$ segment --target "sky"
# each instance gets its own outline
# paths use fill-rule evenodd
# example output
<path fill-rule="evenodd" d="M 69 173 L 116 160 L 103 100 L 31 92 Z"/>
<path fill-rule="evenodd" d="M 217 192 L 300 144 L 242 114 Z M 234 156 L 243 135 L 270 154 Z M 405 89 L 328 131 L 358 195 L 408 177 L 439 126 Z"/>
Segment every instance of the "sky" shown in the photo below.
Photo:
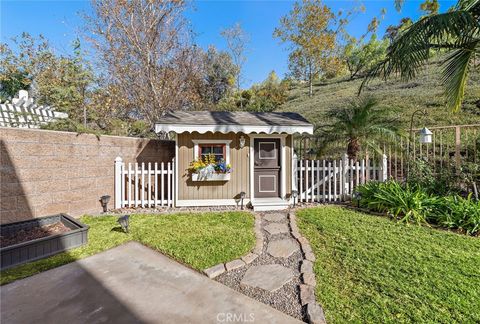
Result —
<path fill-rule="evenodd" d="M 210 44 L 222 49 L 226 49 L 225 41 L 220 35 L 221 30 L 239 22 L 250 37 L 242 87 L 248 87 L 265 79 L 270 71 L 274 70 L 282 78 L 288 71 L 288 53 L 287 46 L 280 44 L 278 40 L 273 38 L 272 34 L 281 17 L 288 14 L 292 6 L 293 1 L 195 1 L 185 14 L 197 36 L 195 41 L 198 45 L 206 49 Z M 81 33 L 84 24 L 81 13 L 90 13 L 90 1 L 38 1 L 0 0 L 0 42 L 11 44 L 11 38 L 24 32 L 34 35 L 42 34 L 48 39 L 58 54 L 71 54 L 71 44 Z M 366 13 L 355 15 L 346 30 L 354 36 L 359 36 L 365 32 L 368 24 L 372 18 L 379 15 L 383 7 L 387 12 L 379 28 L 378 34 L 381 38 L 387 26 L 398 23 L 402 17 L 418 18 L 421 14 L 419 7 L 422 1 L 412 0 L 406 0 L 401 12 L 396 11 L 393 4 L 395 0 L 371 0 L 362 2 L 366 8 Z M 335 11 L 352 8 L 359 5 L 361 1 L 331 0 L 323 2 Z M 456 1 L 439 1 L 441 12 L 454 5 Z"/>

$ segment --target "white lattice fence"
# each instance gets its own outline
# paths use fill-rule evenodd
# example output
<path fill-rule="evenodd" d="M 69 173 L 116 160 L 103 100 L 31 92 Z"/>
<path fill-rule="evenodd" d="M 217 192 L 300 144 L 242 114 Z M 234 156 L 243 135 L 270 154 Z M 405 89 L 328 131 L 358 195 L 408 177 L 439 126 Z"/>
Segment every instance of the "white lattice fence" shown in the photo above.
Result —
<path fill-rule="evenodd" d="M 384 155 L 380 161 L 364 160 L 349 160 L 346 156 L 340 160 L 297 160 L 296 155 L 293 162 L 294 168 L 294 182 L 297 184 L 298 196 L 298 202 L 328 202 L 343 201 L 351 198 L 355 187 L 370 180 L 383 181 L 387 181 L 387 157 Z"/>
<path fill-rule="evenodd" d="M 130 207 L 144 207 L 167 206 L 172 206 L 174 198 L 174 161 L 166 163 L 163 162 L 159 163 L 124 163 L 120 157 L 117 157 L 115 161 L 115 208 Z"/>
<path fill-rule="evenodd" d="M 20 90 L 17 98 L 13 98 L 11 103 L 9 102 L 0 104 L 0 126 L 5 127 L 34 128 L 38 128 L 43 124 L 62 118 L 68 118 L 68 114 L 61 112 L 57 112 L 53 107 L 47 106 L 40 106 L 34 103 L 32 98 L 28 98 L 28 92 L 24 90 Z"/>

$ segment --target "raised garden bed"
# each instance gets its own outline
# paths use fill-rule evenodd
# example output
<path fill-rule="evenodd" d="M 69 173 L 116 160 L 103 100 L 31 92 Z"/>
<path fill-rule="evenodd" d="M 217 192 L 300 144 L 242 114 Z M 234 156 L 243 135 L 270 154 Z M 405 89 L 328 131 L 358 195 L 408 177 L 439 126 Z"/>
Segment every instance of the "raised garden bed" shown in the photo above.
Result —
<path fill-rule="evenodd" d="M 86 244 L 88 239 L 88 226 L 65 214 L 59 214 L 18 222 L 0 225 L 1 245 L 0 251 L 1 259 L 0 269 L 3 270 L 24 263 L 40 259 Z"/>

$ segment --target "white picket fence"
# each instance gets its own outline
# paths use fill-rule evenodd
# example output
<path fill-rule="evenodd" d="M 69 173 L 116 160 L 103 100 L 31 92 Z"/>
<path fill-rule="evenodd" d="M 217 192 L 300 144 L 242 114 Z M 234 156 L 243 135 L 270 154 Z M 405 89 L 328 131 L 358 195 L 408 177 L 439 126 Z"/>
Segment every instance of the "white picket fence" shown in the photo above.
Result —
<path fill-rule="evenodd" d="M 292 162 L 294 167 L 293 173 L 294 189 L 298 190 L 298 202 L 333 202 L 349 200 L 357 186 L 371 180 L 380 181 L 387 181 L 387 158 L 385 154 L 380 161 L 364 160 L 355 161 L 345 158 L 338 160 L 298 160 L 295 154 Z M 174 159 L 167 163 L 124 163 L 121 157 L 116 157 L 115 162 L 115 208 L 132 207 L 138 207 L 173 206 L 175 187 Z"/>
<path fill-rule="evenodd" d="M 370 180 L 383 181 L 387 181 L 387 157 L 384 155 L 381 161 L 364 160 L 356 161 L 350 160 L 345 156 L 340 160 L 334 160 L 330 161 L 322 160 L 299 160 L 294 156 L 294 181 L 297 185 L 298 195 L 298 202 L 329 202 L 344 201 L 351 198 L 355 187 Z"/>
<path fill-rule="evenodd" d="M 175 181 L 174 180 L 174 161 L 166 163 L 163 162 L 159 163 L 124 163 L 121 157 L 115 158 L 115 208 L 132 207 L 140 207 L 173 206 Z"/>

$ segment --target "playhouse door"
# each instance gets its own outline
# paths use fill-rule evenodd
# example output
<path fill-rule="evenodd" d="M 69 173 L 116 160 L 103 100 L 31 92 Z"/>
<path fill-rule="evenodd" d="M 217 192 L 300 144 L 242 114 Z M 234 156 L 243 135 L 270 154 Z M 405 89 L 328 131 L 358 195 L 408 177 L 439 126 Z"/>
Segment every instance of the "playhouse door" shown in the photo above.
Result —
<path fill-rule="evenodd" d="M 272 197 L 279 197 L 280 179 L 280 139 L 264 139 L 260 138 L 254 140 L 254 196 L 259 198 Z"/>

